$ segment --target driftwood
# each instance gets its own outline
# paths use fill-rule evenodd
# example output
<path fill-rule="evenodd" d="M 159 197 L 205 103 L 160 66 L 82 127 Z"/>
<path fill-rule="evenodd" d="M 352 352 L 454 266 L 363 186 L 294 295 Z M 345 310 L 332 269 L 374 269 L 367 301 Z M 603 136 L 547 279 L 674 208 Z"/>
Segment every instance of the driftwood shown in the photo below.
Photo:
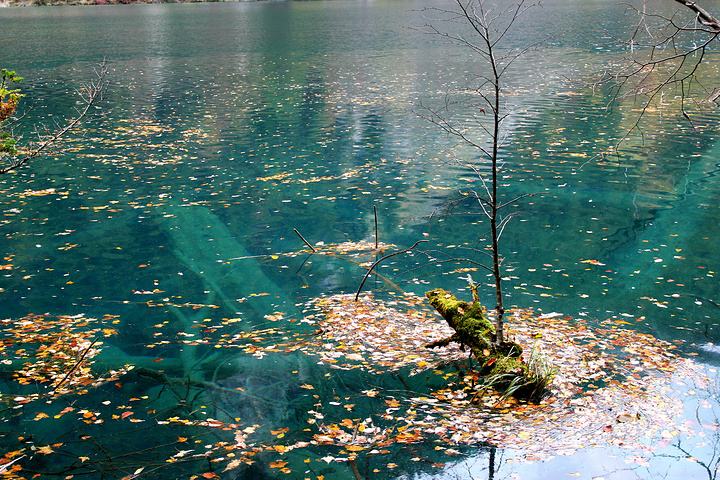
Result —
<path fill-rule="evenodd" d="M 476 292 L 473 292 L 473 302 L 460 301 L 453 295 L 441 288 L 425 293 L 431 305 L 438 311 L 455 333 L 449 337 L 426 345 L 429 348 L 444 347 L 454 342 L 459 344 L 463 350 L 467 348 L 480 366 L 480 373 L 485 379 L 487 385 L 499 390 L 504 390 L 506 394 L 525 399 L 538 399 L 542 396 L 552 377 L 552 370 L 548 368 L 538 371 L 530 366 L 522 357 L 523 349 L 519 344 L 511 341 L 496 342 L 496 335 L 493 323 L 487 316 L 487 309 L 478 301 Z"/>

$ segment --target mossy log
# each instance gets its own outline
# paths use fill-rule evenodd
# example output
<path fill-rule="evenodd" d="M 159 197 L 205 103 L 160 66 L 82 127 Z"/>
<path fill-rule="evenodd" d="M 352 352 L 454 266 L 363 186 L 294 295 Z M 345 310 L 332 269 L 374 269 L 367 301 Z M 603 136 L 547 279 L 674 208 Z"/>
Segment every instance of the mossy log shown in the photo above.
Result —
<path fill-rule="evenodd" d="M 471 302 L 462 301 L 443 289 L 436 289 L 425 293 L 431 305 L 438 311 L 455 333 L 447 338 L 428 344 L 428 348 L 446 346 L 453 342 L 459 343 L 462 349 L 468 348 L 473 356 L 480 364 L 480 373 L 492 387 L 506 392 L 518 398 L 536 398 L 542 394 L 549 380 L 532 371 L 527 362 L 523 361 L 521 345 L 507 340 L 497 345 L 494 324 L 487 318 L 487 310 L 476 299 Z"/>

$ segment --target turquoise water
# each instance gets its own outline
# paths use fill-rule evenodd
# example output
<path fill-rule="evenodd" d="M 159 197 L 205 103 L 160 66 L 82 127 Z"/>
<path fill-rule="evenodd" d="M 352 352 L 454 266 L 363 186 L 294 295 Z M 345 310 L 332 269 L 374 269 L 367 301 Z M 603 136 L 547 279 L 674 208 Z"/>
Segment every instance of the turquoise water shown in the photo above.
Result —
<path fill-rule="evenodd" d="M 82 398 L 81 405 L 139 397 L 162 413 L 198 409 L 206 415 L 299 430 L 315 400 L 299 384 L 323 382 L 325 400 L 370 388 L 368 376 L 335 373 L 300 355 L 272 355 L 260 360 L 204 345 L 183 347 L 175 341 L 226 318 L 241 318 L 233 333 L 268 327 L 266 315 L 279 311 L 289 318 L 302 318 L 302 304 L 319 295 L 354 291 L 364 269 L 332 257 L 270 257 L 303 248 L 291 229 L 296 226 L 312 243 L 373 240 L 373 205 L 378 208 L 381 240 L 401 246 L 426 237 L 433 258 L 473 257 L 473 248 L 484 245 L 485 229 L 475 211 L 444 209 L 474 178 L 452 160 L 476 155 L 416 116 L 418 104 L 438 101 L 447 88 L 457 88 L 476 68 L 463 50 L 412 29 L 428 21 L 425 1 L 338 2 L 129 6 L 125 7 L 1 9 L 1 62 L 26 76 L 28 123 L 60 117 L 75 105 L 71 92 L 104 57 L 111 63 L 110 83 L 100 109 L 60 151 L 0 180 L 0 255 L 12 257 L 13 270 L 0 272 L 0 318 L 37 313 L 118 317 L 117 332 L 97 361 L 111 367 L 126 362 L 163 368 L 175 376 L 217 381 L 226 389 L 242 388 L 244 394 L 193 392 L 194 399 L 141 379 L 117 389 L 109 386 Z M 507 79 L 510 105 L 504 195 L 535 193 L 518 208 L 519 216 L 503 235 L 509 304 L 597 320 L 645 317 L 635 327 L 668 341 L 685 340 L 684 351 L 712 367 L 719 361 L 710 344 L 720 341 L 717 238 L 720 234 L 720 117 L 710 112 L 697 115 L 702 129 L 694 130 L 672 110 L 648 116 L 644 149 L 630 141 L 621 155 L 599 158 L 634 122 L 632 104 L 607 111 L 607 92 L 592 92 L 585 83 L 622 52 L 622 38 L 635 20 L 612 2 L 549 2 L 508 41 L 513 45 L 545 39 Z M 51 427 L 33 420 L 36 409 L 11 418 L 1 429 L 3 450 L 17 449 L 19 432 L 41 445 L 64 442 L 70 453 L 57 465 L 36 456 L 29 470 L 110 478 L 131 474 L 140 465 L 157 462 L 142 475 L 152 478 L 181 478 L 208 470 L 207 461 L 165 463 L 178 449 L 174 437 L 198 438 L 195 430 L 181 426 L 161 431 L 149 423 L 86 425 L 68 419 Z M 622 452 L 582 450 L 572 456 L 526 465 L 507 463 L 514 452 L 499 452 L 497 478 L 565 478 L 569 473 L 610 478 L 703 478 L 704 470 L 692 461 L 658 459 L 640 470 L 629 470 Z M 396 451 L 397 468 L 379 473 L 380 478 L 446 478 L 450 472 L 430 466 L 433 461 L 445 462 L 462 478 L 486 476 L 487 452 L 481 448 L 464 452 L 466 460 L 441 458 L 429 444 Z M 422 253 L 393 259 L 379 270 L 403 289 L 421 294 L 430 287 L 463 288 L 466 282 L 451 270 L 464 265 L 435 262 Z M 256 464 L 227 478 L 274 478 L 282 475 Z M 351 478 L 345 466 L 323 465 L 326 478 Z M 70 471 L 71 457 L 90 456 L 96 466 Z M 164 344 L 153 347 L 157 325 L 167 321 Z M 694 455 L 709 459 L 715 444 L 711 440 Z M 389 287 L 374 280 L 368 288 L 385 295 Z M 216 441 L 232 434 L 212 432 L 202 442 Z M 44 196 L 24 195 L 24 191 L 56 190 Z M 480 292 L 489 304 L 494 294 L 489 287 Z M 399 388 L 399 379 L 387 378 L 386 388 Z M 204 329 L 206 339 L 227 332 Z M 95 443 L 77 440 L 81 434 L 94 436 Z M 8 381 L 2 393 L 17 395 Z M 605 265 L 581 263 L 590 258 Z"/>

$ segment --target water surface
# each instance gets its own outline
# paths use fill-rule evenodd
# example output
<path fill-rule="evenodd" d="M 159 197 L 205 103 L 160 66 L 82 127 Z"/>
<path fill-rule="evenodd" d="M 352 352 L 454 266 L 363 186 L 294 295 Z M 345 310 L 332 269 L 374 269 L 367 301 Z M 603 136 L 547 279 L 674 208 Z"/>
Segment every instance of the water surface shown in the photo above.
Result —
<path fill-rule="evenodd" d="M 237 331 L 265 328 L 274 311 L 299 320 L 303 303 L 319 295 L 354 291 L 364 269 L 337 259 L 270 256 L 303 247 L 291 229 L 296 226 L 312 243 L 369 240 L 373 238 L 373 205 L 379 210 L 381 240 L 402 246 L 427 237 L 435 258 L 470 256 L 485 244 L 486 229 L 476 211 L 443 209 L 476 179 L 454 160 L 477 160 L 477 155 L 416 116 L 418 104 L 437 102 L 446 90 L 459 87 L 478 67 L 465 51 L 412 28 L 430 21 L 426 1 L 404 1 L 170 5 L 2 9 L 2 63 L 25 75 L 29 123 L 64 115 L 76 104 L 71 91 L 105 57 L 111 64 L 110 84 L 98 114 L 60 151 L 0 180 L 0 254 L 11 257 L 15 268 L 0 276 L 0 317 L 19 317 L 29 313 L 119 315 L 120 322 L 105 361 L 180 362 L 183 374 L 218 381 L 247 395 L 215 396 L 202 414 L 300 431 L 314 400 L 299 384 L 323 382 L 323 401 L 367 389 L 368 377 L 338 374 L 297 355 L 274 355 L 259 361 L 230 352 L 178 345 L 176 341 L 222 319 L 241 318 Z M 720 194 L 720 117 L 710 112 L 698 115 L 702 128 L 694 131 L 673 109 L 648 116 L 644 148 L 631 141 L 622 155 L 601 157 L 632 124 L 636 114 L 631 104 L 607 110 L 608 93 L 585 87 L 602 66 L 617 59 L 634 18 L 611 1 L 547 2 L 508 40 L 512 47 L 543 40 L 508 77 L 509 119 L 503 196 L 534 193 L 518 207 L 519 216 L 503 235 L 509 304 L 597 320 L 633 318 L 633 326 L 668 341 L 685 340 L 684 351 L 712 368 L 718 356 L 708 345 L 718 341 Z M 75 442 L 75 454 L 97 458 L 107 452 L 149 451 L 106 463 L 108 469 L 85 474 L 119 479 L 142 461 L 171 456 L 177 447 L 154 448 L 187 431 L 157 432 L 146 424 L 86 426 L 83 431 L 100 439 L 93 445 L 76 441 L 78 427 L 67 421 L 65 433 L 33 423 L 30 411 L 3 431 L 3 449 L 15 449 L 18 430 L 35 436 L 38 443 Z M 648 465 L 630 464 L 622 450 L 580 450 L 573 455 L 528 465 L 512 464 L 513 451 L 499 452 L 497 478 L 563 478 L 578 471 L 581 478 L 704 478 L 704 469 L 693 461 L 658 458 Z M 420 294 L 430 287 L 464 288 L 466 282 L 448 266 L 420 254 L 396 258 L 380 270 L 402 288 Z M 397 453 L 398 469 L 379 472 L 382 478 L 445 478 L 449 473 L 429 465 L 435 460 L 455 464 L 426 445 Z M 154 397 L 157 410 L 179 409 L 176 398 L 151 383 L 125 385 L 135 397 Z M 479 446 L 453 471 L 462 478 L 486 476 L 487 451 Z M 204 471 L 206 465 L 190 463 L 146 473 L 157 478 L 179 478 Z M 82 400 L 126 402 L 128 391 L 106 388 Z M 695 457 L 710 460 L 714 442 L 689 439 Z M 275 472 L 256 465 L 240 471 L 238 478 L 274 478 Z M 344 466 L 324 465 L 326 478 L 350 478 Z M 164 321 L 163 344 L 148 349 Z M 388 287 L 377 280 L 369 288 L 387 296 Z M 42 197 L 22 193 L 53 188 L 56 193 Z M 489 287 L 480 292 L 489 304 L 494 294 Z M 695 418 L 694 403 L 688 402 L 688 420 Z M 54 471 L 40 461 L 37 472 Z"/>

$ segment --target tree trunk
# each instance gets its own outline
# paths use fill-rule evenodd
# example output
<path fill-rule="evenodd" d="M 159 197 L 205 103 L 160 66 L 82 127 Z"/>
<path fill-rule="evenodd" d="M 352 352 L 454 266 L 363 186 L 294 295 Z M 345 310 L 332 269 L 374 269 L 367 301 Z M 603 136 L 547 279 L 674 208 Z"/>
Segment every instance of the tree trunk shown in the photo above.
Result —
<path fill-rule="evenodd" d="M 509 341 L 497 342 L 495 327 L 487 316 L 486 309 L 476 299 L 472 302 L 460 301 L 453 295 L 442 289 L 436 289 L 425 293 L 430 303 L 442 316 L 456 333 L 447 338 L 428 344 L 427 348 L 433 348 L 446 346 L 453 342 L 459 343 L 463 349 L 468 347 L 480 366 L 480 372 L 486 379 L 488 385 L 518 398 L 536 399 L 542 396 L 550 378 L 537 377 L 522 358 L 522 348 L 517 343 Z"/>

